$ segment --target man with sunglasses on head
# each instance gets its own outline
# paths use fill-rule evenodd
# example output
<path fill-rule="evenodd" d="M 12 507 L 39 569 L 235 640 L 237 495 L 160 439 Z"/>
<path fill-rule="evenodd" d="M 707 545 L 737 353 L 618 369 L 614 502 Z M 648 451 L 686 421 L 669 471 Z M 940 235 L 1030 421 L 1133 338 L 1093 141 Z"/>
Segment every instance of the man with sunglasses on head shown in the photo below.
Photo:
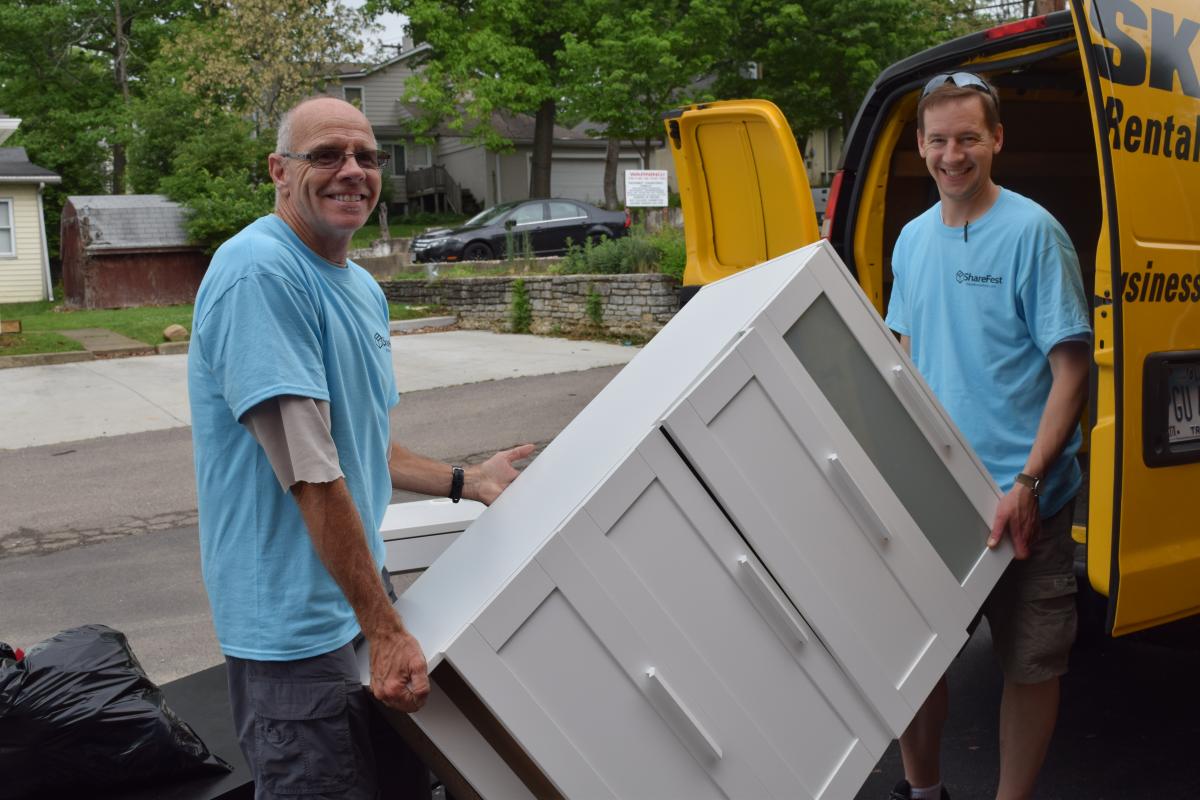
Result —
<path fill-rule="evenodd" d="M 1016 557 L 983 607 L 1005 678 L 1000 713 L 1000 800 L 1030 797 L 1055 727 L 1060 681 L 1075 634 L 1072 513 L 1082 474 L 1075 458 L 1081 439 L 1078 425 L 1090 370 L 1090 328 L 1077 257 L 1065 230 L 1038 204 L 993 182 L 990 169 L 1005 140 L 995 88 L 973 73 L 938 74 L 926 85 L 917 110 L 917 145 L 938 188 L 939 202 L 905 226 L 895 246 L 892 264 L 894 282 L 886 320 L 1004 493 L 986 544 L 993 548 L 1008 536 Z M 948 713 L 948 691 L 944 676 L 899 740 L 906 778 L 891 792 L 893 800 L 946 800 L 939 763 L 942 730 Z"/>
<path fill-rule="evenodd" d="M 379 528 L 393 488 L 491 503 L 518 474 L 512 463 L 531 455 L 533 445 L 522 445 L 466 469 L 416 455 L 391 440 L 389 414 L 398 401 L 390 349 L 388 307 L 383 293 L 368 273 L 347 259 L 352 234 L 365 223 L 379 198 L 387 154 L 379 151 L 365 115 L 341 99 L 316 96 L 285 113 L 268 167 L 276 189 L 275 213 L 256 220 L 217 249 L 197 296 L 189 358 L 189 386 L 198 490 L 202 567 L 218 639 L 226 658 L 235 727 L 260 799 L 304 794 L 342 798 L 375 798 L 379 792 L 369 732 L 369 705 L 360 682 L 354 647 L 364 641 L 370 646 L 370 690 L 378 701 L 407 713 L 420 709 L 429 691 L 425 657 L 393 607 Z"/>

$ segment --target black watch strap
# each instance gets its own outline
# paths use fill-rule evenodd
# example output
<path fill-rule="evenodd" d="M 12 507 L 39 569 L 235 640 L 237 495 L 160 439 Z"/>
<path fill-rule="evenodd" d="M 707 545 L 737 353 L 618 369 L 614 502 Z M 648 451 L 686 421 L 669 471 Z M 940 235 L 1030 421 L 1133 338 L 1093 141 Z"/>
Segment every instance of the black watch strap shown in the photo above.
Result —
<path fill-rule="evenodd" d="M 464 469 L 460 466 L 452 466 L 452 479 L 449 497 L 455 504 L 461 501 L 465 475 Z"/>

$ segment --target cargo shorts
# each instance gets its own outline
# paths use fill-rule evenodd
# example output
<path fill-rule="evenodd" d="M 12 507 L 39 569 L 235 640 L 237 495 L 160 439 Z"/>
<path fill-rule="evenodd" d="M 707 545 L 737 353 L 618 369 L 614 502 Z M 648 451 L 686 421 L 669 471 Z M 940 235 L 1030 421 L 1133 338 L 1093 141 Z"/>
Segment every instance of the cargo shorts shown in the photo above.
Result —
<path fill-rule="evenodd" d="M 1075 544 L 1071 534 L 1074 504 L 1073 499 L 1051 517 L 1043 518 L 1041 535 L 1033 542 L 1029 559 L 1011 563 L 985 602 L 982 611 L 989 623 L 994 649 L 1006 679 L 1019 684 L 1039 683 L 1067 673 L 1069 651 L 1076 637 L 1077 621 L 1075 598 L 1077 587 L 1074 571 Z"/>
<path fill-rule="evenodd" d="M 381 795 L 371 728 L 372 699 L 361 682 L 356 651 L 363 641 L 361 634 L 352 641 L 331 652 L 309 658 L 289 661 L 259 661 L 225 655 L 233 720 L 239 743 L 255 782 L 255 800 L 294 798 L 309 800 L 374 800 Z M 390 598 L 396 600 L 386 570 L 382 577 Z"/>

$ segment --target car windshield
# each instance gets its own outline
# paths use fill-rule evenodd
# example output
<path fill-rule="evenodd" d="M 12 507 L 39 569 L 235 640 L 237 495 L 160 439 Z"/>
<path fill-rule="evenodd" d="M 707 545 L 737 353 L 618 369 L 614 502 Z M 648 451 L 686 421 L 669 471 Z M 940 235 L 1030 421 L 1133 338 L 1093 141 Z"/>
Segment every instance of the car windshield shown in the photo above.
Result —
<path fill-rule="evenodd" d="M 518 202 L 510 202 L 501 204 L 485 210 L 473 217 L 464 224 L 463 227 L 486 225 L 494 221 L 518 205 Z"/>

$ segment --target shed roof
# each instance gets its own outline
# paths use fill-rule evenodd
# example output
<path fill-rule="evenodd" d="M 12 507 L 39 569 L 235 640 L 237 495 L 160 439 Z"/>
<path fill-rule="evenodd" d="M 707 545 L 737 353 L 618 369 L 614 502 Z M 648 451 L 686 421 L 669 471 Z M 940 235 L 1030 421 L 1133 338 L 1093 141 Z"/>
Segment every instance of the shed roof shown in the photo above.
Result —
<path fill-rule="evenodd" d="M 161 195 L 101 195 L 97 196 L 70 196 L 67 202 L 73 206 L 86 234 L 85 248 L 90 252 L 109 250 L 184 248 L 194 246 L 188 237 L 184 226 L 187 212 L 182 206 Z"/>
<path fill-rule="evenodd" d="M 9 183 L 18 182 L 33 183 L 31 182 L 60 183 L 62 179 L 56 173 L 32 163 L 29 159 L 24 147 L 0 147 L 0 181 Z"/>

